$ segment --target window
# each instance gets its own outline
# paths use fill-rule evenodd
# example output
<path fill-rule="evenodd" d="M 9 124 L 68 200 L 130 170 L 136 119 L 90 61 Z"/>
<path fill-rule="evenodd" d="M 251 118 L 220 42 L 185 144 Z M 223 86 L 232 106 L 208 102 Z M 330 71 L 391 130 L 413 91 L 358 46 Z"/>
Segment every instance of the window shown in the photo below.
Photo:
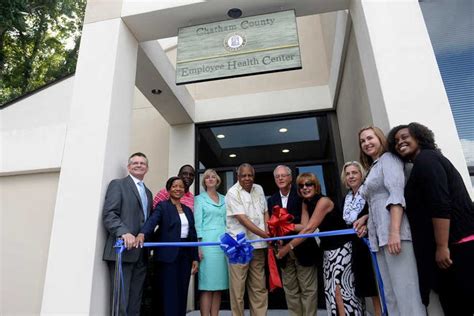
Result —
<path fill-rule="evenodd" d="M 440 71 L 446 90 L 470 174 L 474 187 L 474 35 L 474 19 L 472 14 L 474 7 L 474 2 L 470 0 L 420 0 L 420 5 L 434 50 Z"/>

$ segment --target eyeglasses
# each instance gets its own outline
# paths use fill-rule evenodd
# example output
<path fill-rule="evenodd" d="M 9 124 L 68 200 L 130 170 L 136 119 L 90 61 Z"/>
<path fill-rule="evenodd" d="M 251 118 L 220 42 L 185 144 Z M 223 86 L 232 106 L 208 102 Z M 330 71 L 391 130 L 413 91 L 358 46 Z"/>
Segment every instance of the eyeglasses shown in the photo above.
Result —
<path fill-rule="evenodd" d="M 147 162 L 134 161 L 129 164 L 131 165 L 145 165 L 146 167 L 147 163 Z"/>
<path fill-rule="evenodd" d="M 307 183 L 298 184 L 299 189 L 303 189 L 305 187 L 310 187 L 315 186 L 315 183 L 311 182 L 305 182 Z"/>
<path fill-rule="evenodd" d="M 276 179 L 285 178 L 291 175 L 289 174 L 276 174 L 278 175 L 274 175 L 275 180 Z"/>

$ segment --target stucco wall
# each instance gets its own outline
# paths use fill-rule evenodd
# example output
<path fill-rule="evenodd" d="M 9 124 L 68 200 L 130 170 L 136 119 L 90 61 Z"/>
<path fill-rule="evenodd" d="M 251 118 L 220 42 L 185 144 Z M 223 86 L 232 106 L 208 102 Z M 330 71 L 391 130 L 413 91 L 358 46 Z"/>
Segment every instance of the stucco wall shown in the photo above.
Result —
<path fill-rule="evenodd" d="M 59 172 L 33 174 L 0 177 L 1 205 L 1 286 L 0 315 L 36 315 L 40 313 L 45 274 L 54 209 L 58 184 Z"/>
<path fill-rule="evenodd" d="M 14 104 L 1 111 L 1 138 L 2 148 L 0 169 L 1 203 L 1 233 L 2 239 L 1 258 L 1 315 L 32 315 L 40 313 L 51 232 L 65 137 L 69 118 L 70 101 L 75 77 L 71 77 Z M 131 152 L 142 151 L 148 155 L 150 162 L 150 169 L 145 181 L 154 194 L 163 186 L 168 174 L 169 125 L 136 88 L 132 116 L 132 125 Z M 126 173 L 126 160 L 122 165 Z"/>
<path fill-rule="evenodd" d="M 132 118 L 132 126 L 131 153 L 139 151 L 145 153 L 149 160 L 149 170 L 145 179 L 146 184 L 154 194 L 164 186 L 168 176 L 169 154 L 170 125 L 166 121 L 148 101 L 138 89 L 135 90 L 134 104 Z"/>
<path fill-rule="evenodd" d="M 60 167 L 67 128 L 74 77 L 70 77 L 15 103 L 0 111 L 0 138 L 2 146 L 0 161 L 0 175 L 50 171 L 58 171 Z"/>
<path fill-rule="evenodd" d="M 0 111 L 1 129 L 0 139 L 1 143 L 0 181 L 1 191 L 1 277 L 1 290 L 0 315 L 36 315 L 40 313 L 51 232 L 57 193 L 59 175 L 69 114 L 69 104 L 75 77 L 70 77 L 15 103 Z"/>
<path fill-rule="evenodd" d="M 344 161 L 354 160 L 358 160 L 359 152 L 357 133 L 360 128 L 366 125 L 373 124 L 368 101 L 367 91 L 362 71 L 362 68 L 356 41 L 353 31 L 351 31 L 348 44 L 347 51 L 342 78 L 340 91 L 336 109 L 343 153 Z"/>
<path fill-rule="evenodd" d="M 326 53 L 326 59 L 327 65 L 331 65 L 333 56 L 333 49 L 335 40 L 336 32 L 336 26 L 337 12 L 330 12 L 318 15 L 320 20 L 322 36 L 324 42 L 324 46 Z"/>

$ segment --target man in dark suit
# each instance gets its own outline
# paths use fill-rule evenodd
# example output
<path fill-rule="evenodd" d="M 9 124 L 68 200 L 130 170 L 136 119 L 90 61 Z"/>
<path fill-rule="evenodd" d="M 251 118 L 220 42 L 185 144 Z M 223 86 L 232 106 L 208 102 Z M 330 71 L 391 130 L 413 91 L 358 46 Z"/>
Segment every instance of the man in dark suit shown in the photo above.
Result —
<path fill-rule="evenodd" d="M 135 241 L 135 237 L 139 232 L 151 212 L 152 204 L 152 192 L 143 184 L 143 179 L 148 170 L 148 160 L 144 154 L 139 152 L 131 155 L 128 161 L 128 177 L 112 180 L 108 187 L 103 208 L 103 223 L 108 233 L 103 258 L 108 263 L 112 284 L 112 293 L 114 286 L 116 252 L 113 246 L 118 238 L 122 238 L 127 249 L 122 254 L 122 271 L 124 288 L 118 304 L 113 307 L 120 306 L 120 315 L 139 315 L 144 281 L 146 276 L 146 259 L 145 250 L 133 248 Z"/>
<path fill-rule="evenodd" d="M 280 258 L 280 265 L 282 268 L 282 280 L 289 313 L 292 316 L 312 316 L 316 315 L 317 309 L 317 278 L 316 261 L 319 249 L 314 238 L 307 238 L 303 243 L 295 247 L 292 247 L 291 240 L 284 243 L 289 243 L 291 249 L 287 256 Z M 295 217 L 293 221 L 296 226 L 297 231 L 302 230 L 301 220 L 302 200 L 298 195 L 296 189 L 292 184 L 292 175 L 291 170 L 288 166 L 280 165 L 274 169 L 274 178 L 279 191 L 272 195 L 268 200 L 268 208 L 270 213 L 275 205 L 284 208 Z"/>

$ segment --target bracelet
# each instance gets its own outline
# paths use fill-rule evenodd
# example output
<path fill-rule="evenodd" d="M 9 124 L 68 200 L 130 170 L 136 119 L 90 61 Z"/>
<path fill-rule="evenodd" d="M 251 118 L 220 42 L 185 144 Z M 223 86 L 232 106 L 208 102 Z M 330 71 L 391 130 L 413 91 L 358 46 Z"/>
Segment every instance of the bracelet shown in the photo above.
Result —
<path fill-rule="evenodd" d="M 294 246 L 290 243 L 292 242 L 288 243 L 291 250 L 294 250 Z"/>

